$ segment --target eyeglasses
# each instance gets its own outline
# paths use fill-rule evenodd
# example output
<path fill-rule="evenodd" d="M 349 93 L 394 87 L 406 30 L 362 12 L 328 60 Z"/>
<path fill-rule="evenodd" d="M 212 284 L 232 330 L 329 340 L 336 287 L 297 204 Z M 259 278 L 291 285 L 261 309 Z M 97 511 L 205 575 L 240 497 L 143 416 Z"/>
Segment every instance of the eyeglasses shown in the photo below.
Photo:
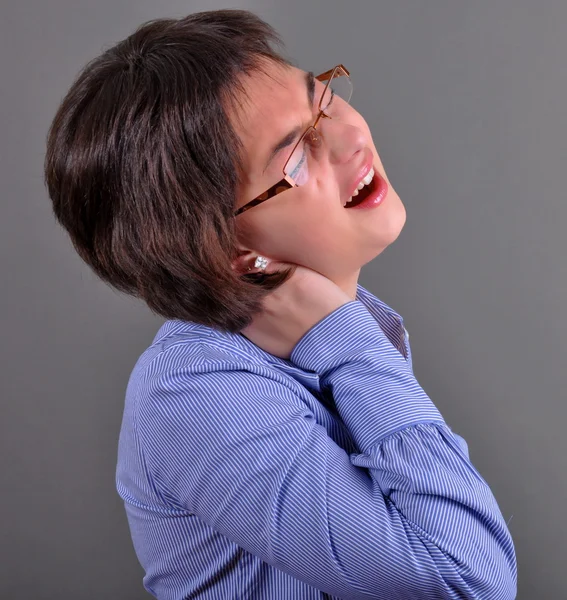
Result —
<path fill-rule="evenodd" d="M 316 128 L 321 118 L 333 118 L 334 110 L 333 101 L 336 95 L 349 104 L 353 88 L 349 72 L 344 65 L 340 64 L 314 78 L 320 81 L 327 82 L 319 100 L 318 113 L 314 123 L 306 129 L 292 151 L 283 168 L 283 179 L 234 212 L 234 217 L 262 203 L 280 193 L 305 184 L 309 178 L 309 170 L 308 155 L 321 146 L 321 137 Z"/>

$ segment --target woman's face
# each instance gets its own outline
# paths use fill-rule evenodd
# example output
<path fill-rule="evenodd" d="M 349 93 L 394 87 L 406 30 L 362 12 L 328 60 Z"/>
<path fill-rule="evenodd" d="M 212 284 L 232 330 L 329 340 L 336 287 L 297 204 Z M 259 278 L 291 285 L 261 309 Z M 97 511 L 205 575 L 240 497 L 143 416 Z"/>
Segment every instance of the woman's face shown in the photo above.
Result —
<path fill-rule="evenodd" d="M 336 95 L 333 100 L 333 119 L 322 118 L 316 126 L 324 142 L 315 155 L 308 154 L 309 179 L 305 184 L 282 192 L 236 217 L 240 256 L 232 265 L 241 271 L 252 265 L 257 254 L 273 260 L 299 264 L 317 271 L 332 280 L 354 299 L 360 268 L 379 254 L 397 238 L 406 221 L 405 208 L 386 175 L 366 121 L 352 106 Z M 325 84 L 316 80 L 313 107 L 310 103 L 305 71 L 292 67 L 283 67 L 270 63 L 270 72 L 280 83 L 258 71 L 242 80 L 248 95 L 232 122 L 243 144 L 246 173 L 237 195 L 236 210 L 283 178 L 282 169 L 301 133 L 266 165 L 271 149 L 294 128 L 301 125 L 301 131 L 313 124 Z M 367 209 L 343 208 L 358 179 L 359 170 L 373 156 L 373 167 L 388 184 L 387 196 L 379 206 Z"/>

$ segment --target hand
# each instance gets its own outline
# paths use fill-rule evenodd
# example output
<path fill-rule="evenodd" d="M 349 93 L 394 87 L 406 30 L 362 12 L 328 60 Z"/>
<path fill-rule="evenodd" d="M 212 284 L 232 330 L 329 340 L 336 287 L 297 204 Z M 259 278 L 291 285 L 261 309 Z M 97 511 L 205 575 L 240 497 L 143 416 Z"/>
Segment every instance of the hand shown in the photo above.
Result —
<path fill-rule="evenodd" d="M 254 321 L 240 332 L 260 348 L 280 358 L 289 359 L 293 349 L 306 332 L 340 306 L 354 300 L 326 276 L 304 266 L 271 260 L 264 271 L 268 273 L 282 270 L 291 266 L 297 266 L 295 273 L 279 288 L 269 293 L 264 300 L 262 312 L 254 317 Z"/>

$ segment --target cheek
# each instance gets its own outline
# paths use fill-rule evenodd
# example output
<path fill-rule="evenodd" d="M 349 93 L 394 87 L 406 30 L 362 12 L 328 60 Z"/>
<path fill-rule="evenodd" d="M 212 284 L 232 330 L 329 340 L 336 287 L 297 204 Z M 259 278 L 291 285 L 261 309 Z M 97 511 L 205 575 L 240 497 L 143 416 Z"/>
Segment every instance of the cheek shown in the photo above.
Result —
<path fill-rule="evenodd" d="M 340 197 L 333 172 L 320 171 L 311 183 L 302 189 L 288 205 L 274 217 L 277 224 L 277 232 L 271 225 L 273 237 L 284 238 L 294 243 L 310 243 L 314 240 L 321 240 L 332 237 L 344 224 L 344 209 L 340 204 Z"/>
<path fill-rule="evenodd" d="M 301 206 L 304 208 L 302 217 L 303 223 L 301 224 L 302 228 L 306 227 L 318 229 L 332 230 L 339 224 L 343 216 L 341 211 L 344 210 L 341 205 L 339 187 L 336 178 L 336 174 L 333 169 L 329 164 L 324 164 L 319 166 L 317 173 L 312 184 L 309 188 L 308 193 L 302 199 Z"/>

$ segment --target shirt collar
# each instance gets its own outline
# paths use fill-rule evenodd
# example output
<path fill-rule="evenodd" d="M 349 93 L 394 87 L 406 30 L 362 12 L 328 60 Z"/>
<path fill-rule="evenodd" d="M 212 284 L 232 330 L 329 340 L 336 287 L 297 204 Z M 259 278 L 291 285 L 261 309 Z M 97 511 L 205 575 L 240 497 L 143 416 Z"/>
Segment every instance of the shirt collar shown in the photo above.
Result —
<path fill-rule="evenodd" d="M 397 347 L 404 324 L 403 318 L 385 302 L 373 294 L 359 283 L 357 283 L 356 299 L 362 303 L 376 320 L 393 345 Z M 209 327 L 192 322 L 173 319 L 165 322 L 157 332 L 152 343 L 156 343 L 166 337 L 190 331 L 194 333 L 200 333 L 206 337 L 228 336 L 243 349 L 255 351 L 259 351 L 263 355 L 269 357 L 273 355 L 263 351 L 240 334 L 226 334 Z"/>

